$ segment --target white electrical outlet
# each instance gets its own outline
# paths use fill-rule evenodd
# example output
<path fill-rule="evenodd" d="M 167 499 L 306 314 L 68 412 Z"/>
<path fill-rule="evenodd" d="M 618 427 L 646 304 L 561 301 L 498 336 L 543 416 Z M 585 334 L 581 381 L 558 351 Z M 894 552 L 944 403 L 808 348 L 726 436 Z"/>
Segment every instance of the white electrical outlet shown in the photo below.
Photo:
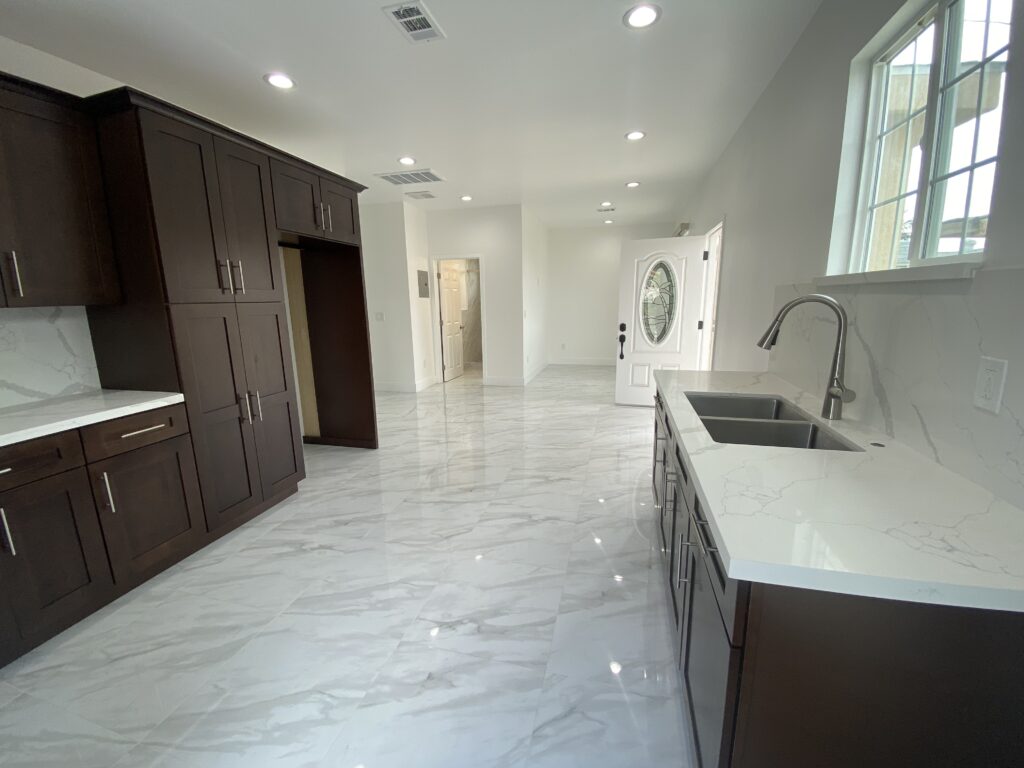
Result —
<path fill-rule="evenodd" d="M 1007 373 L 1008 364 L 1007 360 L 982 356 L 978 372 L 973 402 L 979 408 L 998 414 L 1001 407 Z"/>

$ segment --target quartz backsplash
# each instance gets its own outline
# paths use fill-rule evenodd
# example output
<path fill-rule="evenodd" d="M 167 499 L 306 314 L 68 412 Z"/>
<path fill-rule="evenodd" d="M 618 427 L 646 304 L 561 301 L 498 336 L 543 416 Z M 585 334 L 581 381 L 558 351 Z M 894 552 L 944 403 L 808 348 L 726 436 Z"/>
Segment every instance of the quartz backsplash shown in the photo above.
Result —
<path fill-rule="evenodd" d="M 0 308 L 0 408 L 55 397 L 99 389 L 100 385 L 85 307 L 48 307 L 44 308 Z"/>
<path fill-rule="evenodd" d="M 1024 507 L 1024 268 L 979 270 L 973 279 L 817 287 L 809 284 L 780 286 L 775 293 L 776 308 L 795 296 L 813 292 L 829 294 L 845 305 L 850 321 L 845 383 L 857 392 L 857 399 L 845 407 L 845 418 L 862 420 L 1020 507 Z M 823 393 L 835 343 L 836 321 L 829 309 L 816 305 L 802 305 L 788 315 L 770 359 L 769 370 L 803 388 Z M 972 405 L 981 355 L 1009 360 L 1008 372 L 1001 411 L 997 415 Z"/>

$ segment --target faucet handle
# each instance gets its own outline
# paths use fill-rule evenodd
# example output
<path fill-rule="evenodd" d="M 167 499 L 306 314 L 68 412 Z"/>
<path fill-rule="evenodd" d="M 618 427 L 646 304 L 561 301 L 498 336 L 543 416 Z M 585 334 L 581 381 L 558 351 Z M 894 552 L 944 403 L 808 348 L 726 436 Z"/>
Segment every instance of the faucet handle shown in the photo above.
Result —
<path fill-rule="evenodd" d="M 856 398 L 856 392 L 853 390 L 844 386 L 841 382 L 835 381 L 832 386 L 829 387 L 828 394 L 832 397 L 840 398 L 843 403 L 848 403 L 853 402 Z"/>

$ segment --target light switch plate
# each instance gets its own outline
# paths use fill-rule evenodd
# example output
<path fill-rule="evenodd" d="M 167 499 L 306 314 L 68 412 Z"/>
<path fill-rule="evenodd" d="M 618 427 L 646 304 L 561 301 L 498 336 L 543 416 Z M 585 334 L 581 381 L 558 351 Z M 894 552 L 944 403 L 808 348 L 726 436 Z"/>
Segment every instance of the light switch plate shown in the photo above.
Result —
<path fill-rule="evenodd" d="M 998 414 L 1001 407 L 1007 373 L 1008 360 L 982 356 L 978 372 L 973 402 L 979 408 Z"/>

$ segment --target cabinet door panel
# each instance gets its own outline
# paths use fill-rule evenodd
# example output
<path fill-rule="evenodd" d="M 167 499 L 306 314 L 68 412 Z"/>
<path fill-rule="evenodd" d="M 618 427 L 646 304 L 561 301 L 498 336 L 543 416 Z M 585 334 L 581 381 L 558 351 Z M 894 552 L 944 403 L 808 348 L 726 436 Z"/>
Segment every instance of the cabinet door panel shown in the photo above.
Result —
<path fill-rule="evenodd" d="M 267 498 L 304 477 L 301 436 L 285 307 L 282 303 L 238 305 L 238 313 L 247 382 L 256 413 L 255 429 L 263 494 Z"/>
<path fill-rule="evenodd" d="M 95 131 L 87 117 L 57 104 L 0 89 L 0 250 L 3 256 L 3 286 L 8 306 L 47 306 L 115 303 L 119 294 Z"/>
<path fill-rule="evenodd" d="M 316 236 L 323 236 L 322 224 L 320 216 L 321 204 L 319 177 L 314 173 L 271 159 L 271 165 L 277 229 Z"/>
<path fill-rule="evenodd" d="M 141 110 L 140 115 L 153 210 L 169 302 L 234 302 L 226 266 L 227 250 L 212 134 L 160 115 Z"/>
<path fill-rule="evenodd" d="M 189 421 L 208 527 L 211 531 L 247 511 L 261 500 L 254 434 L 249 417 L 246 382 L 235 305 L 211 305 L 180 305 L 172 307 L 171 314 Z"/>
<path fill-rule="evenodd" d="M 691 578 L 688 609 L 684 669 L 685 685 L 694 740 L 699 759 L 699 768 L 724 768 L 729 766 L 738 688 L 738 676 L 742 651 L 731 646 L 720 616 L 710 577 L 698 547 L 690 547 L 688 572 Z"/>
<path fill-rule="evenodd" d="M 112 595 L 112 578 L 85 468 L 80 468 L 0 494 L 0 506 L 4 511 L 11 537 L 0 554 L 0 568 L 20 636 L 27 642 L 39 641 L 55 634 L 102 605 Z"/>
<path fill-rule="evenodd" d="M 350 242 L 359 238 L 359 226 L 356 193 L 348 188 L 326 179 L 320 178 L 321 199 L 325 207 L 326 219 L 324 223 L 324 236 L 329 239 Z"/>
<path fill-rule="evenodd" d="M 189 435 L 177 437 L 123 454 L 89 466 L 89 471 L 115 580 L 123 588 L 131 588 L 186 556 L 200 546 L 204 531 L 198 477 Z"/>
<path fill-rule="evenodd" d="M 220 138 L 215 138 L 215 143 L 229 258 L 235 269 L 235 301 L 279 301 L 283 298 L 276 230 L 274 222 L 273 198 L 269 158 L 261 153 Z"/>

